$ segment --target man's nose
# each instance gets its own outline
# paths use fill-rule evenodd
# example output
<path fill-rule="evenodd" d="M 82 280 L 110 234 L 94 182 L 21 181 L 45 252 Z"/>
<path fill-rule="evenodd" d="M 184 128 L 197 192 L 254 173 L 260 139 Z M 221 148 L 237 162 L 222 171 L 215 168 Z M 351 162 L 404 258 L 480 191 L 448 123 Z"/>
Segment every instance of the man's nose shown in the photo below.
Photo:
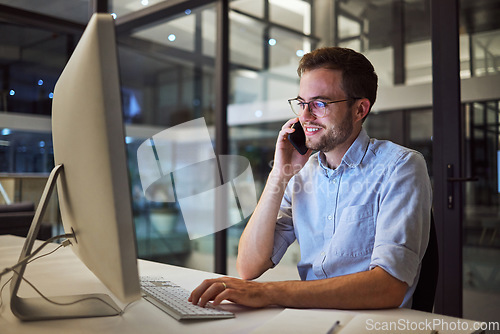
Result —
<path fill-rule="evenodd" d="M 299 115 L 299 119 L 302 124 L 307 121 L 314 119 L 316 119 L 315 118 L 311 111 L 310 107 L 310 103 L 304 105 L 304 108 L 300 116 Z"/>

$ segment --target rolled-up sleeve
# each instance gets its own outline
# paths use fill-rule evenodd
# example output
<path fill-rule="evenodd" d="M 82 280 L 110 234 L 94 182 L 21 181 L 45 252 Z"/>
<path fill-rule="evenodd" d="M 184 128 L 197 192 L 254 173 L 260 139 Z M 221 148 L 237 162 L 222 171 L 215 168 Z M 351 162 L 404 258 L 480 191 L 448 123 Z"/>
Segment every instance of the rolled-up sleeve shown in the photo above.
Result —
<path fill-rule="evenodd" d="M 413 286 L 419 272 L 420 264 L 426 249 L 429 237 L 431 205 L 432 201 L 432 191 L 427 172 L 425 161 L 420 153 L 411 151 L 402 155 L 389 173 L 387 182 L 383 185 L 381 190 L 378 214 L 376 221 L 376 230 L 374 246 L 370 264 L 370 270 L 378 266 L 400 281 L 406 282 L 409 286 Z"/>

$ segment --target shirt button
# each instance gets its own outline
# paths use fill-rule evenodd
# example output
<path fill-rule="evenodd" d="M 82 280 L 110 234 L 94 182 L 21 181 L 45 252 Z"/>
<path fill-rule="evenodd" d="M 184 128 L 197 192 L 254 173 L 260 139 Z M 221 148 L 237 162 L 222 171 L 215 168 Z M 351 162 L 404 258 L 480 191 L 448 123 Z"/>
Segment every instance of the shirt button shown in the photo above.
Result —
<path fill-rule="evenodd" d="M 321 252 L 321 256 L 324 256 L 325 254 L 325 252 Z"/>
<path fill-rule="evenodd" d="M 330 215 L 326 218 L 328 218 L 328 220 L 332 220 L 333 219 L 332 215 Z"/>

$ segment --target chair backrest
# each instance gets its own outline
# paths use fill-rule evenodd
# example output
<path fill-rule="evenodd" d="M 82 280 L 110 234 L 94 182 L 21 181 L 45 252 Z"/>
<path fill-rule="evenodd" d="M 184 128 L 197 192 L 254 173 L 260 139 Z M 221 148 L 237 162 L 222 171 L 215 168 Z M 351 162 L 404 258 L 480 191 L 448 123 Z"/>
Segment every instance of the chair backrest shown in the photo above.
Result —
<path fill-rule="evenodd" d="M 0 204 L 0 235 L 5 234 L 9 234 L 26 237 L 28 233 L 32 221 L 35 214 L 35 208 L 34 203 L 30 202 L 24 202 L 20 203 L 15 203 L 7 205 Z"/>
<path fill-rule="evenodd" d="M 0 204 L 0 214 L 5 214 L 15 212 L 28 212 L 35 211 L 35 207 L 33 202 L 18 202 L 20 203 L 4 204 Z"/>
<path fill-rule="evenodd" d="M 434 220 L 432 212 L 431 213 L 431 220 L 429 242 L 426 251 L 422 260 L 422 263 L 420 275 L 413 297 L 412 309 L 429 312 L 432 312 L 433 308 L 437 283 L 439 268 L 439 259 L 437 238 Z"/>

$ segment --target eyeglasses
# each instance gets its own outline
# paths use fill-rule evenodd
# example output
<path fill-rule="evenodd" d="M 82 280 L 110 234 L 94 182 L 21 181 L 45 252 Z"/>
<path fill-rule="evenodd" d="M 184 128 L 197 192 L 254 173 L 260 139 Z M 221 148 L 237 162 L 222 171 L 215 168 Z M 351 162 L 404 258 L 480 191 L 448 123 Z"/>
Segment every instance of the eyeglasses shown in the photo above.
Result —
<path fill-rule="evenodd" d="M 361 98 L 349 98 L 340 100 L 332 101 L 327 102 L 319 100 L 314 100 L 307 102 L 301 100 L 297 98 L 287 100 L 288 101 L 292 110 L 297 116 L 301 116 L 307 104 L 310 113 L 316 118 L 321 118 L 326 116 L 326 109 L 327 105 L 352 100 L 356 100 Z"/>

